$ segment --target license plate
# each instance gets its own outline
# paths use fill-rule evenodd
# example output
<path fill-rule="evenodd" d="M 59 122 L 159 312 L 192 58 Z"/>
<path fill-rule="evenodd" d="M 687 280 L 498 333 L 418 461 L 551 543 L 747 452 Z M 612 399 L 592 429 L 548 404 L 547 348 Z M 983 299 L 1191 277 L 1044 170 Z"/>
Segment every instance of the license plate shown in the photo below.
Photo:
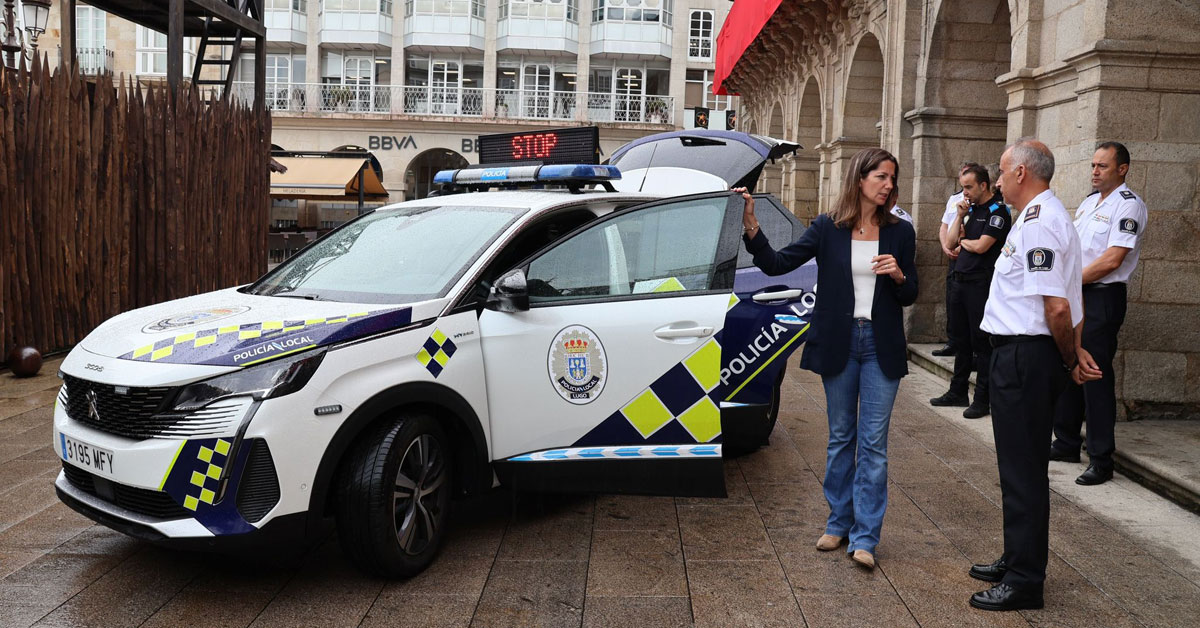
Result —
<path fill-rule="evenodd" d="M 76 439 L 60 434 L 61 455 L 63 459 L 76 465 L 90 470 L 96 473 L 111 476 L 113 472 L 113 463 L 114 455 L 112 451 L 106 450 Z"/>

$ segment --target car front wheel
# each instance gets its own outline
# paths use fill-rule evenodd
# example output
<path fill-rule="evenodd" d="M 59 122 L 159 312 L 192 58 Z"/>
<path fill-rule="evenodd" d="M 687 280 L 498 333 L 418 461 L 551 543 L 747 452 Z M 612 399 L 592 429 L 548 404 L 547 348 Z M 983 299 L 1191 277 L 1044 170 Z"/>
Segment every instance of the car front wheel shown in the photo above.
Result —
<path fill-rule="evenodd" d="M 444 430 L 432 417 L 421 414 L 407 414 L 381 424 L 359 441 L 349 454 L 343 468 L 341 488 L 337 500 L 338 536 L 344 551 L 353 563 L 369 573 L 392 578 L 410 577 L 423 571 L 433 560 L 441 544 L 448 521 L 451 486 L 451 450 Z"/>

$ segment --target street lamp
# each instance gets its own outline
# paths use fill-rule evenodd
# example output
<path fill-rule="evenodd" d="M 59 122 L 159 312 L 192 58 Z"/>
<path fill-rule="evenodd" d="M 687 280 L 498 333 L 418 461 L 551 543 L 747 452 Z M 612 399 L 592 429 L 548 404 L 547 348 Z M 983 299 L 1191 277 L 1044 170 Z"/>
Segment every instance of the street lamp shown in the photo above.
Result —
<path fill-rule="evenodd" d="M 22 16 L 30 47 L 30 54 L 35 56 L 37 47 L 37 40 L 45 31 L 47 26 L 51 0 L 22 0 Z M 16 26 L 15 13 L 15 0 L 4 0 L 4 16 L 5 30 L 0 48 L 4 53 L 9 65 L 14 67 L 18 65 L 18 59 L 16 55 L 24 53 L 24 45 Z"/>
<path fill-rule="evenodd" d="M 51 3 L 51 0 L 23 0 L 23 16 L 25 29 L 29 37 L 29 42 L 32 54 L 36 56 L 38 39 L 46 30 Z"/>

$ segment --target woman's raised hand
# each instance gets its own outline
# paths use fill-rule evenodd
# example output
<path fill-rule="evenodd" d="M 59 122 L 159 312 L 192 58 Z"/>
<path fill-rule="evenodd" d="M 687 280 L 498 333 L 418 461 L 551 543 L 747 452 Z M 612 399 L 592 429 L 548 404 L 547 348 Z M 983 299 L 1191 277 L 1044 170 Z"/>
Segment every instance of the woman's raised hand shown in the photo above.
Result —
<path fill-rule="evenodd" d="M 743 223 L 745 235 L 749 238 L 755 236 L 759 228 L 759 224 L 754 212 L 755 200 L 745 187 L 732 188 L 733 192 L 741 194 L 744 200 Z"/>

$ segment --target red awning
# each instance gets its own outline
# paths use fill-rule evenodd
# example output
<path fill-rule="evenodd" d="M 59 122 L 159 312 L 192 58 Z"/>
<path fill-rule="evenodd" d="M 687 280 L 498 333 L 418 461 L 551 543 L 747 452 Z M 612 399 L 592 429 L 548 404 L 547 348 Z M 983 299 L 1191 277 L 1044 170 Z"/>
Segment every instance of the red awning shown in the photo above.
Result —
<path fill-rule="evenodd" d="M 783 0 L 735 0 L 720 32 L 717 38 L 715 74 L 713 84 L 714 95 L 727 95 L 723 83 L 745 51 L 753 42 Z"/>

